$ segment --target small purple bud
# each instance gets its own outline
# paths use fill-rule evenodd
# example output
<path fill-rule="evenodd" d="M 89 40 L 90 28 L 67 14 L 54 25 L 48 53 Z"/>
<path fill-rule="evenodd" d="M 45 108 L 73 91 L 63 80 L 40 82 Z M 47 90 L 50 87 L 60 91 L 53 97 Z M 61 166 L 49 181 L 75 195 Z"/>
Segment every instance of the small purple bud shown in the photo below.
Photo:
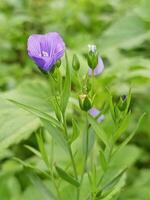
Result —
<path fill-rule="evenodd" d="M 104 120 L 105 116 L 106 115 L 100 115 L 102 116 L 98 117 L 97 122 L 99 123 Z"/>
<path fill-rule="evenodd" d="M 105 116 L 104 115 L 100 115 L 100 111 L 97 109 L 93 107 L 94 108 L 92 108 L 88 111 L 90 115 L 94 117 L 94 119 L 95 117 L 98 123 L 99 123 L 104 120 Z"/>
<path fill-rule="evenodd" d="M 97 109 L 93 107 L 94 108 L 92 108 L 88 111 L 91 115 L 91 116 L 95 117 L 100 114 L 100 111 Z"/>
<path fill-rule="evenodd" d="M 123 101 L 127 100 L 126 99 L 126 95 L 123 95 L 122 98 Z"/>

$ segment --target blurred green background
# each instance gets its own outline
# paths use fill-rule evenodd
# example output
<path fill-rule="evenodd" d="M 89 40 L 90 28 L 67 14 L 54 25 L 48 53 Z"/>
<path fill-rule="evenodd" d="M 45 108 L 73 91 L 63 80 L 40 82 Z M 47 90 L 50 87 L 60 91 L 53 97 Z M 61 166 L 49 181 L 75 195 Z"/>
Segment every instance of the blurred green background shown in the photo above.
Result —
<path fill-rule="evenodd" d="M 132 88 L 132 105 L 133 119 L 129 128 L 129 132 L 136 124 L 137 120 L 142 113 L 146 112 L 146 116 L 142 122 L 135 137 L 131 142 L 128 150 L 124 156 L 131 167 L 128 175 L 127 184 L 118 198 L 121 200 L 150 200 L 150 93 L 150 0 L 54 0 L 1 0 L 0 3 L 0 200 L 25 200 L 42 199 L 33 185 L 28 183 L 27 172 L 17 163 L 12 158 L 16 156 L 26 159 L 36 159 L 23 145 L 28 143 L 36 147 L 34 132 L 36 131 L 40 124 L 39 119 L 29 113 L 17 108 L 6 101 L 7 98 L 13 98 L 38 108 L 39 107 L 45 111 L 49 111 L 49 103 L 47 99 L 48 89 L 47 83 L 44 77 L 40 75 L 33 62 L 28 58 L 26 47 L 27 39 L 30 34 L 37 33 L 44 33 L 52 31 L 58 31 L 62 35 L 69 50 L 69 55 L 71 59 L 74 52 L 81 58 L 81 76 L 87 69 L 87 64 L 84 56 L 87 51 L 87 44 L 96 44 L 97 48 L 105 63 L 105 72 L 96 80 L 96 86 L 98 95 L 97 102 L 98 107 L 101 107 L 106 100 L 107 102 L 105 88 L 108 87 L 115 96 L 127 94 L 130 87 Z"/>

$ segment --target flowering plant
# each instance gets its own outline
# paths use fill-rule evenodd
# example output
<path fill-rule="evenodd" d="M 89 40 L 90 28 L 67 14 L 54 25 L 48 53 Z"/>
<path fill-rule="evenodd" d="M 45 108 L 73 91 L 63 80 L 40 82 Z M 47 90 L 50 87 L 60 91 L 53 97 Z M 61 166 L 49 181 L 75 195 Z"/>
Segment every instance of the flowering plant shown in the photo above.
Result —
<path fill-rule="evenodd" d="M 89 51 L 86 57 L 88 66 L 88 70 L 84 77 L 80 77 L 79 73 L 81 66 L 77 55 L 74 55 L 72 61 L 72 69 L 77 82 L 74 89 L 72 83 L 71 69 L 67 56 L 65 44 L 61 36 L 57 32 L 52 32 L 44 35 L 31 35 L 28 40 L 28 54 L 38 67 L 46 75 L 50 89 L 50 106 L 53 111 L 49 114 L 45 113 L 39 107 L 39 110 L 12 100 L 11 101 L 21 107 L 39 117 L 41 121 L 41 126 L 36 134 L 38 146 L 38 150 L 30 146 L 27 147 L 29 150 L 42 160 L 45 165 L 44 169 L 38 169 L 50 183 L 47 187 L 42 180 L 34 176 L 34 182 L 38 183 L 37 187 L 44 189 L 49 199 L 56 200 L 66 200 L 64 199 L 78 200 L 82 199 L 89 200 L 107 200 L 117 198 L 118 193 L 124 185 L 126 177 L 128 165 L 115 165 L 119 155 L 126 145 L 133 137 L 143 116 L 139 120 L 134 130 L 122 140 L 122 138 L 131 118 L 130 104 L 131 98 L 131 90 L 128 95 L 122 97 L 116 102 L 107 88 L 107 93 L 109 105 L 109 112 L 104 108 L 98 108 L 95 104 L 96 93 L 95 80 L 100 77 L 104 69 L 103 59 L 99 56 L 95 45 L 89 45 Z M 65 55 L 66 74 L 63 76 L 60 69 L 61 65 L 60 59 Z M 45 143 L 45 129 L 52 136 L 49 142 L 50 152 L 47 149 Z M 33 171 L 37 172 L 37 167 L 18 159 L 17 160 L 22 164 Z M 79 104 L 75 104 L 70 113 L 68 108 L 73 97 L 78 100 Z M 65 160 L 57 159 L 55 151 L 59 145 L 59 157 L 65 153 Z M 107 130 L 107 125 L 110 119 L 113 125 L 111 130 Z"/>

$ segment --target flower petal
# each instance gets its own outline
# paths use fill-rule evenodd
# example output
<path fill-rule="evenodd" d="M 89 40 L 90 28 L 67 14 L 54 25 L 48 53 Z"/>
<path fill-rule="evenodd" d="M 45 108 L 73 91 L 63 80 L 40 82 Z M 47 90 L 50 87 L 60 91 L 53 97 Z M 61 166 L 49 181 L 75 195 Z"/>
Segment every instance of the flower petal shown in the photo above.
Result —
<path fill-rule="evenodd" d="M 40 68 L 46 71 L 49 71 L 60 58 L 64 55 L 65 49 L 65 45 L 63 40 L 59 34 L 60 33 L 55 32 L 51 32 L 43 35 L 37 34 L 35 34 L 31 35 L 28 40 L 28 54 L 35 62 Z"/>
<path fill-rule="evenodd" d="M 32 57 L 36 57 L 40 56 L 41 53 L 40 44 L 42 36 L 43 35 L 38 34 L 34 34 L 32 35 L 28 38 L 27 47 L 28 54 L 32 59 Z"/>
<path fill-rule="evenodd" d="M 48 33 L 44 35 L 43 36 L 41 43 L 41 50 L 46 51 L 44 52 L 48 52 L 49 56 L 50 57 L 57 61 L 61 57 L 63 56 L 65 49 L 65 45 L 63 40 L 59 34 L 60 33 L 55 32 L 52 32 Z"/>
<path fill-rule="evenodd" d="M 100 115 L 100 117 L 98 117 L 97 122 L 99 123 L 103 121 L 105 117 L 105 115 Z"/>
<path fill-rule="evenodd" d="M 91 115 L 91 116 L 95 117 L 100 114 L 100 111 L 97 109 L 93 107 L 94 108 L 92 108 L 88 111 Z"/>

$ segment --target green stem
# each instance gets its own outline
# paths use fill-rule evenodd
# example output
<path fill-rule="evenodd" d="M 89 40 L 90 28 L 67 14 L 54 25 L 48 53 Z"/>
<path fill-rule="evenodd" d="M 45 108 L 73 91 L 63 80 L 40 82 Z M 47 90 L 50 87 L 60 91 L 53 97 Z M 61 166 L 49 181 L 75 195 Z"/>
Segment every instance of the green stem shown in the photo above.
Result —
<path fill-rule="evenodd" d="M 99 180 L 97 184 L 97 187 L 99 187 L 101 183 L 102 182 L 106 172 L 107 172 L 107 171 L 109 167 L 110 162 L 112 157 L 113 147 L 114 149 L 114 144 L 112 144 L 112 145 L 109 152 L 107 163 L 107 167 L 105 171 Z M 90 195 L 87 195 L 89 196 L 85 199 L 88 200 L 90 199 Z"/>
<path fill-rule="evenodd" d="M 55 188 L 57 195 L 58 199 L 61 200 L 61 197 L 58 186 L 56 182 L 54 177 L 53 168 L 54 154 L 54 141 L 52 137 L 51 150 L 51 158 L 50 169 L 49 170 L 51 174 L 52 182 Z"/>
<path fill-rule="evenodd" d="M 94 79 L 95 79 L 94 75 L 94 71 L 92 69 L 92 78 L 91 76 L 92 80 L 92 91 L 91 92 L 93 97 L 94 95 Z"/>
<path fill-rule="evenodd" d="M 88 135 L 88 125 L 89 127 L 88 120 L 88 115 L 86 112 L 86 148 L 84 160 L 82 174 L 81 173 L 80 186 L 77 200 L 81 199 L 80 198 L 80 191 L 84 176 L 86 169 L 87 160 L 88 156 L 88 142 L 89 144 Z"/>
<path fill-rule="evenodd" d="M 54 141 L 52 137 L 51 150 L 51 162 L 49 167 L 49 171 L 51 175 L 52 182 L 55 188 L 57 194 L 58 200 L 61 200 L 61 197 L 58 185 L 56 182 L 53 171 L 54 154 Z M 54 82 L 57 82 L 51 73 L 49 75 L 50 88 L 52 96 L 54 96 L 56 102 L 59 107 L 59 105 L 58 100 L 56 95 L 55 93 L 55 89 Z"/>
<path fill-rule="evenodd" d="M 68 144 L 68 149 L 71 160 L 74 173 L 74 175 L 77 181 L 78 181 L 78 178 L 76 166 L 72 151 L 70 144 Z M 66 121 L 64 113 L 63 115 L 63 122 L 65 134 L 67 141 L 68 139 L 68 134 Z M 77 187 L 77 198 L 78 200 L 78 196 L 79 190 Z"/>

